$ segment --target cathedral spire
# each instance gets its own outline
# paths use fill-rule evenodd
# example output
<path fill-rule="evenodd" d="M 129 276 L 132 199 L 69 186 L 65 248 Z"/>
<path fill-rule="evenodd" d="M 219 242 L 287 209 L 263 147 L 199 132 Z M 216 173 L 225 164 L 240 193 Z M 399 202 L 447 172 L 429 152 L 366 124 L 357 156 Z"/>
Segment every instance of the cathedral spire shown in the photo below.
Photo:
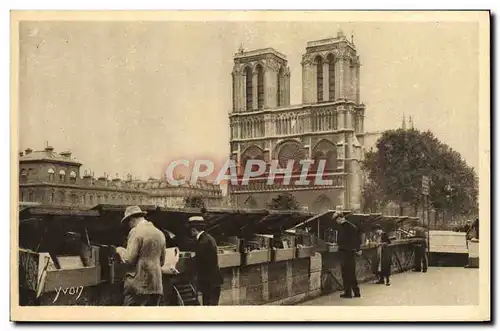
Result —
<path fill-rule="evenodd" d="M 402 124 L 401 128 L 404 130 L 406 130 L 406 122 L 405 115 L 403 115 Z"/>
<path fill-rule="evenodd" d="M 410 129 L 412 129 L 413 131 L 414 127 L 413 121 L 411 115 L 409 119 L 409 123 Z"/>

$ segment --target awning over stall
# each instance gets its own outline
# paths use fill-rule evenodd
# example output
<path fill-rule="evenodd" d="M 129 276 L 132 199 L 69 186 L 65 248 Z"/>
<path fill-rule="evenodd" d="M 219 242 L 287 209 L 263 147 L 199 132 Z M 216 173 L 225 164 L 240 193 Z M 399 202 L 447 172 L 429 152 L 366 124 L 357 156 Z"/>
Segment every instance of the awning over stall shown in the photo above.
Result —
<path fill-rule="evenodd" d="M 220 238 L 234 236 L 243 238 L 256 234 L 271 235 L 284 233 L 289 230 L 310 228 L 311 232 L 323 231 L 327 229 L 338 229 L 338 224 L 332 218 L 334 211 L 329 211 L 316 215 L 308 212 L 298 211 L 252 210 L 213 209 L 187 209 L 167 208 L 148 205 L 144 205 L 139 207 L 148 214 L 145 216 L 170 237 L 174 236 L 182 239 L 189 236 L 187 229 L 188 221 L 191 216 L 203 216 L 207 224 L 206 231 Z M 123 216 L 126 205 L 106 205 L 102 204 L 88 210 L 78 210 L 65 208 L 43 207 L 32 207 L 21 210 L 19 214 L 21 224 L 26 223 L 48 222 L 47 227 L 53 228 L 53 220 L 61 220 L 56 222 L 57 231 L 77 231 L 83 228 L 99 241 L 114 244 L 118 241 L 117 237 L 125 235 L 127 231 L 121 225 L 120 221 Z M 364 232 L 372 230 L 377 224 L 387 231 L 391 231 L 403 225 L 421 225 L 419 218 L 403 216 L 384 216 L 380 214 L 355 214 L 349 211 L 341 211 L 347 220 L 358 226 L 360 230 Z"/>
<path fill-rule="evenodd" d="M 405 216 L 384 216 L 381 214 L 357 214 L 347 211 L 343 211 L 344 216 L 347 220 L 355 225 L 363 232 L 367 232 L 372 230 L 377 227 L 381 227 L 386 231 L 392 231 L 399 227 L 401 223 L 407 221 L 408 223 L 412 222 L 418 224 L 419 220 L 418 218 Z M 290 230 L 301 228 L 310 227 L 313 232 L 322 232 L 328 229 L 338 230 L 339 226 L 336 221 L 332 219 L 332 216 L 336 211 L 329 211 L 314 216 L 297 225 Z"/>

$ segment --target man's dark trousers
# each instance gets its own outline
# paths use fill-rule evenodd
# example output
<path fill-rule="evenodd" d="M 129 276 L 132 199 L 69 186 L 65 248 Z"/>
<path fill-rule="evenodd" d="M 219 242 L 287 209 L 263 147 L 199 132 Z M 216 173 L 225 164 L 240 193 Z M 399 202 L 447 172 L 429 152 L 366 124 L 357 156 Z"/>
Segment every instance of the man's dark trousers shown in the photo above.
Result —
<path fill-rule="evenodd" d="M 221 292 L 221 288 L 222 287 L 219 286 L 215 287 L 210 287 L 200 288 L 200 292 L 202 293 L 202 301 L 203 306 L 217 306 L 219 303 L 220 296 Z"/>
<path fill-rule="evenodd" d="M 344 290 L 344 294 L 349 297 L 354 293 L 354 296 L 360 296 L 360 292 L 357 281 L 356 276 L 356 260 L 354 252 L 344 251 L 340 251 L 341 257 L 341 270 L 343 282 Z"/>
<path fill-rule="evenodd" d="M 414 270 L 417 271 L 421 271 L 426 272 L 428 267 L 427 254 L 425 245 L 421 244 L 417 244 L 415 247 L 415 259 Z"/>

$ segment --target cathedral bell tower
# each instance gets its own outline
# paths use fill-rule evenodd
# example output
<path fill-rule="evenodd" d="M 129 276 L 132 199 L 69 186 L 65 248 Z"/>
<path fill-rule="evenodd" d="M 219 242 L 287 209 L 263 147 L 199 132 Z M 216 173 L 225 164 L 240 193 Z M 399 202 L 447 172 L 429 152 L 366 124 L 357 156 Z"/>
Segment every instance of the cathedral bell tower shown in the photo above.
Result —
<path fill-rule="evenodd" d="M 334 102 L 338 100 L 354 101 L 358 105 L 360 101 L 359 80 L 360 64 L 354 44 L 345 37 L 342 31 L 339 31 L 336 38 L 331 38 L 308 42 L 305 53 L 302 58 L 303 104 L 309 104 L 325 102 Z"/>
<path fill-rule="evenodd" d="M 287 106 L 290 104 L 290 71 L 287 63 L 286 56 L 271 48 L 262 49 L 245 52 L 241 46 L 239 52 L 234 55 L 234 65 L 232 74 L 233 80 L 233 112 L 245 112 Z"/>

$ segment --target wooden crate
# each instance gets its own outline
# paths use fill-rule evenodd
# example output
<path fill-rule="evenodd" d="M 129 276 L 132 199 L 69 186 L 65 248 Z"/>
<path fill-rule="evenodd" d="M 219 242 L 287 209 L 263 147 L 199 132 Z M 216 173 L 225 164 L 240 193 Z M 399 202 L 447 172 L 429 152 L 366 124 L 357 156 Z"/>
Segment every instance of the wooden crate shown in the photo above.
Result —
<path fill-rule="evenodd" d="M 303 247 L 297 247 L 296 256 L 298 258 L 304 258 L 314 256 L 316 252 L 316 248 L 313 246 L 305 246 Z"/>
<path fill-rule="evenodd" d="M 94 286 L 100 284 L 101 269 L 100 266 L 93 266 L 89 267 L 71 269 L 49 270 L 48 269 L 43 292 L 52 292 L 62 289 Z"/>
<path fill-rule="evenodd" d="M 225 268 L 230 267 L 241 266 L 241 254 L 238 252 L 228 252 L 226 253 L 218 254 L 218 258 L 219 268 Z"/>
<path fill-rule="evenodd" d="M 257 250 L 251 251 L 246 253 L 246 264 L 249 265 L 260 264 L 268 262 L 272 261 L 271 260 L 271 250 L 269 249 L 265 249 L 261 250 Z"/>
<path fill-rule="evenodd" d="M 274 248 L 273 251 L 273 257 L 272 261 L 276 261 L 274 262 L 280 261 L 291 260 L 295 258 L 296 252 L 296 248 L 292 247 L 293 248 L 282 248 L 284 249 L 278 248 Z"/>

